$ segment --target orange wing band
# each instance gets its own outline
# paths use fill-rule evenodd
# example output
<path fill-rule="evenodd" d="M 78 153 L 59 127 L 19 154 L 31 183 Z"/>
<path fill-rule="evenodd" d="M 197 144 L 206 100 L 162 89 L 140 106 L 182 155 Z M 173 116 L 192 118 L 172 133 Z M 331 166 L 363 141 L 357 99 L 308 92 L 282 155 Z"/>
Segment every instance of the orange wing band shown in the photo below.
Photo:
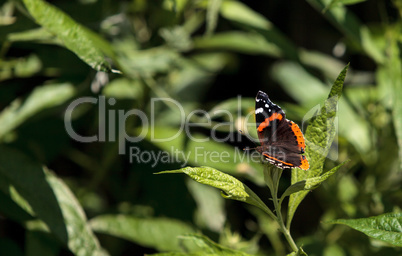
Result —
<path fill-rule="evenodd" d="M 285 162 L 273 157 L 268 155 L 269 154 L 262 154 L 266 157 L 282 163 L 286 165 L 292 167 L 296 165 L 289 163 Z"/>
<path fill-rule="evenodd" d="M 286 165 L 286 166 L 293 167 L 297 167 L 303 170 L 308 170 L 310 166 L 309 167 L 309 163 L 305 156 L 303 155 L 300 156 L 301 160 L 301 164 L 298 166 L 297 166 L 293 164 L 282 161 L 274 157 L 270 156 L 267 154 L 262 154 L 266 157 L 271 159 L 282 163 Z"/>
<path fill-rule="evenodd" d="M 277 113 L 273 113 L 270 117 L 265 119 L 265 121 L 260 124 L 257 130 L 259 131 L 257 132 L 262 132 L 264 128 L 268 127 L 271 120 L 272 121 L 276 119 L 280 120 L 284 119 L 283 118 L 282 114 Z"/>
<path fill-rule="evenodd" d="M 310 166 L 309 167 L 309 163 L 305 156 L 301 156 L 301 165 L 298 167 L 303 170 L 308 170 Z"/>
<path fill-rule="evenodd" d="M 297 140 L 298 146 L 298 147 L 304 151 L 305 147 L 305 140 L 301 131 L 297 124 L 292 121 L 290 121 L 291 123 L 291 128 L 295 135 Z"/>

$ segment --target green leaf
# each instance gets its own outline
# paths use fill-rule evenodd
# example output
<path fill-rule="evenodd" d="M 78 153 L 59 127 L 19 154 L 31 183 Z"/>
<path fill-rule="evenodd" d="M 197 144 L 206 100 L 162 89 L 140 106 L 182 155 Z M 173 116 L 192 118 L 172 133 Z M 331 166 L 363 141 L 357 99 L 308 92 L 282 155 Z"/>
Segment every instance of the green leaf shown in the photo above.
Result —
<path fill-rule="evenodd" d="M 353 219 L 339 219 L 327 222 L 333 224 L 341 224 L 346 225 L 365 234 L 370 237 L 389 243 L 396 246 L 402 247 L 402 213 L 388 213 L 380 215 L 367 218 Z"/>
<path fill-rule="evenodd" d="M 220 10 L 223 17 L 230 20 L 245 24 L 252 26 L 256 28 L 265 29 L 270 29 L 273 27 L 272 23 L 267 20 L 264 16 L 259 13 L 254 11 L 246 5 L 238 1 L 224 1 Z"/>
<path fill-rule="evenodd" d="M 307 109 L 310 109 L 305 117 L 312 115 L 324 96 L 327 95 L 327 85 L 312 75 L 303 67 L 298 63 L 287 61 L 281 61 L 273 66 L 271 73 L 272 76 L 277 82 L 282 84 L 282 86 L 293 98 Z M 347 101 L 340 99 L 338 103 L 338 121 L 337 123 L 339 134 L 347 139 L 358 151 L 363 159 L 365 159 L 371 149 L 372 136 L 370 133 L 370 125 L 367 120 L 354 110 Z M 316 60 L 317 63 L 324 65 L 324 60 Z M 332 70 L 335 65 L 332 64 Z"/>
<path fill-rule="evenodd" d="M 74 195 L 65 184 L 50 172 L 42 168 L 40 164 L 36 163 L 17 151 L 0 146 L 0 189 L 6 194 L 10 193 L 10 197 L 21 207 L 25 209 L 29 207 L 37 218 L 45 223 L 48 228 L 53 235 L 76 255 L 107 255 L 100 246 L 97 239 L 92 232 L 87 224 L 84 212 Z M 18 194 L 20 198 L 11 195 L 10 191 L 14 191 Z M 29 204 L 29 206 L 21 204 Z"/>
<path fill-rule="evenodd" d="M 238 256 L 245 256 L 249 255 L 249 254 L 239 251 L 238 251 L 228 248 L 216 243 L 207 237 L 199 234 L 192 234 L 190 235 L 183 236 L 180 238 L 187 240 L 189 240 L 195 243 L 201 250 L 204 254 L 204 255 L 231 256 L 229 255 Z"/>
<path fill-rule="evenodd" d="M 304 190 L 312 190 L 316 188 L 323 182 L 329 178 L 331 176 L 338 171 L 340 167 L 341 167 L 345 164 L 351 160 L 346 160 L 337 166 L 326 172 L 322 175 L 317 177 L 309 178 L 306 181 L 305 185 Z"/>
<path fill-rule="evenodd" d="M 226 32 L 217 33 L 211 36 L 207 37 L 194 37 L 194 48 L 198 49 L 209 50 L 209 49 L 216 50 L 233 51 L 248 54 L 263 54 L 271 56 L 279 57 L 281 55 L 279 47 L 273 43 L 268 41 L 261 35 L 257 33 L 253 32 L 230 31 Z"/>
<path fill-rule="evenodd" d="M 132 80 L 125 78 L 117 78 L 112 81 L 108 84 L 105 87 L 102 91 L 103 95 L 107 97 L 111 97 L 119 99 L 131 99 L 138 100 L 142 98 L 144 93 L 143 86 L 139 80 Z"/>
<path fill-rule="evenodd" d="M 44 28 L 40 27 L 41 28 L 37 28 L 24 31 L 11 33 L 7 35 L 7 40 L 11 42 L 28 41 L 37 41 L 45 43 L 49 43 L 60 44 L 60 42 L 56 39 L 54 35 Z"/>
<path fill-rule="evenodd" d="M 197 168 L 188 167 L 177 170 L 169 171 L 163 171 L 156 174 L 173 173 L 184 173 L 191 177 L 194 180 L 200 183 L 214 187 L 219 189 L 223 191 L 222 196 L 227 199 L 231 199 L 240 201 L 245 202 L 258 207 L 271 216 L 274 216 L 270 210 L 254 192 L 241 182 L 235 178 L 229 175 L 209 167 L 199 167 Z"/>
<path fill-rule="evenodd" d="M 150 254 L 153 256 L 204 256 L 202 255 L 209 256 L 248 256 L 249 254 L 239 251 L 234 250 L 230 248 L 228 248 L 216 243 L 205 236 L 197 234 L 192 234 L 190 235 L 181 236 L 182 240 L 190 241 L 194 244 L 197 250 L 188 252 L 172 252 L 164 253 Z"/>
<path fill-rule="evenodd" d="M 34 18 L 38 24 L 45 28 L 63 42 L 66 47 L 77 55 L 81 59 L 96 70 L 110 72 L 111 70 L 110 64 L 105 60 L 104 53 L 113 58 L 113 52 L 109 43 L 102 39 L 100 36 L 74 21 L 73 19 L 62 11 L 50 4 L 42 0 L 22 0 L 30 13 Z"/>
<path fill-rule="evenodd" d="M 304 190 L 305 190 L 306 182 L 306 180 L 302 180 L 295 183 L 288 187 L 282 195 L 281 198 L 282 201 L 285 198 L 283 197 L 289 196 L 294 193 Z"/>
<path fill-rule="evenodd" d="M 316 77 L 307 72 L 304 67 L 299 64 L 295 62 L 287 61 L 282 61 L 274 64 L 272 69 L 270 73 L 274 80 L 280 83 L 290 96 L 291 96 L 297 101 L 304 105 L 311 106 L 320 100 L 327 95 L 327 87 Z"/>
<path fill-rule="evenodd" d="M 22 205 L 20 200 L 16 201 L 15 197 L 12 197 L 10 191 L 16 190 L 21 197 L 25 199 L 36 216 L 48 225 L 49 229 L 62 241 L 67 241 L 67 231 L 63 220 L 63 216 L 61 211 L 55 194 L 50 185 L 46 180 L 45 173 L 39 164 L 35 163 L 17 151 L 1 146 L 0 149 L 0 188 L 4 193 L 9 194 L 12 199 L 23 208 L 26 209 L 26 207 Z"/>
<path fill-rule="evenodd" d="M 64 218 L 64 222 L 68 235 L 68 241 L 62 241 L 67 243 L 68 248 L 77 255 L 91 255 L 104 256 L 109 255 L 100 246 L 98 241 L 87 222 L 87 220 L 84 211 L 72 192 L 63 181 L 50 172 L 46 172 L 46 177 L 56 196 Z"/>
<path fill-rule="evenodd" d="M 197 205 L 197 209 L 195 213 L 195 218 L 197 222 L 197 226 L 201 228 L 207 227 L 209 229 L 216 232 L 221 232 L 224 226 L 226 218 L 225 205 L 225 200 L 216 192 L 215 188 L 211 187 L 189 180 L 187 180 L 186 184 L 188 189 L 195 201 Z"/>
<path fill-rule="evenodd" d="M 142 218 L 126 215 L 101 215 L 90 220 L 90 224 L 93 230 L 100 233 L 111 235 L 125 239 L 146 247 L 151 247 L 163 251 L 180 251 L 180 245 L 178 237 L 182 235 L 195 232 L 194 228 L 180 221 L 166 218 Z"/>
<path fill-rule="evenodd" d="M 161 28 L 159 31 L 160 36 L 164 39 L 169 46 L 178 50 L 179 51 L 186 51 L 191 50 L 192 46 L 191 36 L 189 32 L 182 26 L 176 26 L 172 28 Z"/>
<path fill-rule="evenodd" d="M 288 256 L 308 256 L 303 250 L 302 248 L 299 248 L 297 252 L 293 252 L 289 254 L 286 255 Z"/>
<path fill-rule="evenodd" d="M 299 181 L 295 183 L 288 187 L 282 195 L 280 199 L 281 202 L 285 197 L 297 192 L 305 190 L 306 191 L 310 191 L 315 189 L 323 182 L 339 170 L 339 168 L 349 161 L 348 159 L 337 166 L 333 168 L 329 171 L 320 176 L 311 178 L 307 178 L 306 180 Z"/>
<path fill-rule="evenodd" d="M 327 3 L 327 4 L 323 10 L 322 13 L 325 13 L 330 9 L 336 6 L 338 7 L 344 5 L 351 5 L 366 1 L 368 0 L 332 0 L 331 2 Z"/>
<path fill-rule="evenodd" d="M 207 13 L 206 24 L 207 28 L 206 31 L 206 35 L 209 36 L 213 34 L 217 25 L 219 10 L 221 6 L 222 2 L 222 0 L 209 0 L 208 2 Z"/>
<path fill-rule="evenodd" d="M 383 68 L 387 75 L 389 84 L 385 84 L 382 86 L 389 86 L 393 95 L 393 104 L 392 113 L 396 136 L 399 149 L 399 153 L 400 167 L 402 170 L 402 103 L 401 99 L 402 91 L 402 61 L 400 55 L 402 51 L 402 47 L 398 44 L 394 38 L 392 49 L 393 54 L 387 62 L 387 65 Z"/>
<path fill-rule="evenodd" d="M 10 194 L 3 193 L 2 189 L 0 189 L 0 213 L 8 218 L 17 222 L 24 223 L 22 222 L 28 221 L 33 219 L 32 215 L 22 207 L 18 204 L 12 199 L 11 198 Z M 0 187 L 2 186 L 1 184 Z"/>
<path fill-rule="evenodd" d="M 0 26 L 7 26 L 15 23 L 17 19 L 14 15 L 15 2 L 9 2 L 3 1 L 2 5 L 0 7 Z"/>
<path fill-rule="evenodd" d="M 42 111 L 45 109 L 51 108 L 60 105 L 72 97 L 75 93 L 75 89 L 73 85 L 68 83 L 58 84 L 47 85 L 35 88 L 33 92 L 24 100 L 18 99 L 14 100 L 10 105 L 0 113 L 0 142 L 4 137 L 4 136 L 15 129 L 25 121 L 29 118 Z"/>
<path fill-rule="evenodd" d="M 0 72 L 0 81 L 15 78 L 23 78 L 30 77 L 40 71 L 42 67 L 42 63 L 38 56 L 32 54 L 23 58 L 19 58 L 8 60 L 2 60 Z"/>
<path fill-rule="evenodd" d="M 189 253 L 185 252 L 169 252 L 165 253 L 160 253 L 152 254 L 148 254 L 146 255 L 155 256 L 198 256 L 209 255 L 211 254 L 206 254 L 203 252 L 193 252 Z"/>
<path fill-rule="evenodd" d="M 253 214 L 256 218 L 258 222 L 258 227 L 260 228 L 261 232 L 265 234 L 273 248 L 275 252 L 275 255 L 284 255 L 286 250 L 285 245 L 281 239 L 281 233 L 279 233 L 280 227 L 277 221 L 274 220 L 258 209 L 249 207 L 249 212 Z"/>
<path fill-rule="evenodd" d="M 331 146 L 336 133 L 335 126 L 335 120 L 338 100 L 341 97 L 343 85 L 349 65 L 347 65 L 338 76 L 332 87 L 328 98 L 321 109 L 318 115 L 314 117 L 307 128 L 305 135 L 306 143 L 306 154 L 310 164 L 310 169 L 307 171 L 296 169 L 292 170 L 291 184 L 294 184 L 300 181 L 310 178 L 318 177 L 323 171 L 324 162 Z M 290 228 L 291 221 L 298 206 L 307 194 L 307 191 L 301 191 L 296 193 L 291 194 L 289 200 L 288 216 L 287 221 L 287 227 Z"/>
<path fill-rule="evenodd" d="M 377 46 L 370 31 L 367 26 L 361 23 L 361 22 L 349 9 L 342 5 L 331 5 L 330 9 L 326 8 L 330 5 L 327 5 L 328 1 L 324 0 L 308 0 L 306 1 L 319 11 L 323 13 L 324 16 L 350 40 L 354 43 L 354 46 L 359 47 L 370 57 L 378 63 L 383 63 L 385 59 L 385 53 L 381 51 L 380 47 Z"/>
<path fill-rule="evenodd" d="M 283 34 L 279 30 L 274 27 L 272 23 L 259 13 L 254 11 L 246 5 L 238 1 L 225 1 L 222 5 L 221 12 L 222 16 L 227 19 L 231 21 L 243 30 L 251 31 L 263 37 L 259 41 L 260 44 L 268 45 L 275 50 L 275 54 L 271 54 L 276 57 L 281 56 L 285 56 L 289 58 L 294 60 L 298 60 L 298 50 L 290 40 Z"/>
<path fill-rule="evenodd" d="M 146 77 L 153 76 L 158 73 L 167 73 L 172 71 L 172 67 L 177 67 L 182 59 L 176 50 L 166 47 L 155 47 L 144 50 L 138 51 L 140 50 L 124 49 L 118 49 L 120 55 L 119 59 L 122 65 L 123 72 L 129 76 L 130 78 L 137 79 L 140 77 Z"/>

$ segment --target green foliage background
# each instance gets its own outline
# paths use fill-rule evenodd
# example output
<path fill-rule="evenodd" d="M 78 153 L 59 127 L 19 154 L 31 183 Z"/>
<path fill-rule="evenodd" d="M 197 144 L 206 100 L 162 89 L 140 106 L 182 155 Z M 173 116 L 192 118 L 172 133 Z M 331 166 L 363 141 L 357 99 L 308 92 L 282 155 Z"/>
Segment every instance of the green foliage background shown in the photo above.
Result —
<path fill-rule="evenodd" d="M 371 230 L 363 231 L 347 219 L 365 218 L 391 212 L 386 218 L 394 217 L 400 223 L 402 167 L 402 40 L 402 1 L 322 0 L 293 1 L 165 0 L 156 1 L 134 0 L 129 1 L 83 0 L 75 1 L 9 0 L 0 3 L 0 255 L 139 255 L 173 251 L 180 255 L 202 249 L 213 255 L 285 255 L 289 251 L 276 223 L 251 206 L 224 199 L 216 189 L 194 182 L 183 175 L 152 175 L 157 172 L 181 168 L 182 162 L 147 164 L 130 161 L 129 155 L 120 155 L 118 143 L 113 141 L 82 143 L 72 140 L 65 131 L 64 120 L 67 106 L 79 97 L 114 98 L 117 102 L 107 110 L 141 109 L 149 116 L 155 110 L 154 134 L 147 133 L 144 140 L 126 145 L 127 152 L 132 147 L 154 152 L 171 152 L 172 147 L 189 154 L 190 166 L 208 166 L 236 177 L 258 194 L 271 207 L 260 164 L 235 160 L 236 148 L 253 145 L 243 137 L 232 144 L 214 141 L 196 142 L 181 134 L 172 142 L 154 141 L 151 136 L 164 138 L 176 133 L 181 123 L 179 111 L 174 104 L 150 101 L 154 97 L 171 98 L 181 103 L 186 116 L 194 110 L 203 109 L 213 116 L 212 125 L 228 122 L 233 126 L 220 125 L 218 137 L 236 136 L 243 120 L 253 109 L 257 90 L 266 91 L 272 100 L 284 108 L 288 117 L 306 129 L 305 117 L 310 117 L 322 107 L 332 84 L 346 64 L 350 64 L 336 118 L 337 135 L 322 172 L 351 159 L 316 190 L 308 194 L 295 213 L 291 228 L 294 240 L 310 255 L 401 255 L 400 243 L 385 243 Z M 99 135 L 98 125 L 117 121 L 102 118 L 97 104 L 83 104 L 73 112 L 73 128 L 84 136 Z M 229 152 L 229 163 L 209 161 L 194 153 L 197 147 L 203 147 L 204 152 Z M 124 126 L 130 136 L 137 136 L 144 129 L 142 121 L 132 116 Z M 211 127 L 205 125 L 191 129 L 191 134 L 198 139 L 211 138 Z M 290 171 L 285 170 L 279 186 L 282 193 L 291 183 Z M 368 234 L 367 236 L 343 225 L 333 225 L 328 222 L 335 219 Z M 193 124 L 207 122 L 201 116 L 193 115 L 188 121 Z M 213 115 L 218 110 L 228 110 L 235 118 L 230 120 L 227 115 Z M 242 95 L 241 113 L 237 111 L 237 95 Z M 397 229 L 395 239 L 400 238 L 402 231 Z"/>

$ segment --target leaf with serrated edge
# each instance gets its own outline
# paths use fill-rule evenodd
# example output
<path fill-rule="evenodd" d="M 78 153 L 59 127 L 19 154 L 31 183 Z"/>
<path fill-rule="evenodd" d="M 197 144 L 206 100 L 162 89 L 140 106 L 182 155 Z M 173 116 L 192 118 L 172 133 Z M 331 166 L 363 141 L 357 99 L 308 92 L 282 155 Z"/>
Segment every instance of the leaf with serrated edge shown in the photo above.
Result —
<path fill-rule="evenodd" d="M 169 171 L 163 171 L 155 174 L 176 173 L 184 173 L 194 180 L 200 183 L 214 187 L 222 190 L 222 196 L 227 199 L 231 199 L 245 202 L 258 207 L 271 216 L 274 217 L 273 213 L 269 209 L 265 204 L 254 192 L 241 182 L 235 178 L 229 175 L 212 168 L 208 167 L 188 167 L 177 170 Z"/>
<path fill-rule="evenodd" d="M 281 200 L 285 199 L 283 198 L 297 192 L 305 190 L 306 191 L 310 191 L 316 188 L 323 182 L 339 170 L 339 168 L 349 161 L 350 160 L 347 160 L 320 176 L 311 178 L 297 182 L 293 184 L 285 190 L 285 191 L 281 197 Z"/>
<path fill-rule="evenodd" d="M 402 247 L 402 213 L 387 213 L 380 215 L 367 218 L 353 219 L 340 219 L 327 222 L 327 223 L 332 224 L 343 224 L 348 226 L 365 234 L 370 237 L 389 243 L 396 246 Z"/>
<path fill-rule="evenodd" d="M 306 154 L 310 164 L 310 169 L 306 171 L 299 169 L 294 169 L 292 172 L 291 182 L 294 184 L 300 181 L 319 176 L 322 172 L 325 159 L 331 146 L 336 133 L 334 124 L 337 108 L 338 101 L 341 96 L 344 82 L 349 65 L 349 63 L 341 72 L 334 83 L 329 94 L 328 98 L 321 109 L 320 114 L 313 119 L 307 128 L 305 135 L 306 143 Z M 290 228 L 291 221 L 298 206 L 307 194 L 307 191 L 301 191 L 296 193 L 290 194 L 287 223 L 287 227 Z"/>
<path fill-rule="evenodd" d="M 307 179 L 305 185 L 304 190 L 312 190 L 316 188 L 323 182 L 339 170 L 339 168 L 349 161 L 348 159 L 337 166 L 333 168 L 329 171 L 320 176 Z"/>
<path fill-rule="evenodd" d="M 31 15 L 35 18 L 36 22 L 45 28 L 63 42 L 66 47 L 77 55 L 81 59 L 97 71 L 111 71 L 110 64 L 105 60 L 104 53 L 113 58 L 113 52 L 110 45 L 98 35 L 90 30 L 74 21 L 72 18 L 56 7 L 42 0 L 23 0 L 24 3 Z"/>

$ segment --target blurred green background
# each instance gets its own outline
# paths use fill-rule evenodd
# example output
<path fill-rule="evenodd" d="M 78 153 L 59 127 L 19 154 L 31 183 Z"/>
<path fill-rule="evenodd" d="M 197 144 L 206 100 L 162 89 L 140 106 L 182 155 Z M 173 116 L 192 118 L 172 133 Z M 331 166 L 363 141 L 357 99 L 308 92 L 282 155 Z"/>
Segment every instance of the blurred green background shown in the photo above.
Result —
<path fill-rule="evenodd" d="M 324 0 L 290 1 L 163 0 L 159 1 L 57 0 L 48 2 L 61 11 L 34 6 L 42 1 L 2 1 L 0 5 L 0 143 L 9 150 L 17 150 L 8 159 L 18 163 L 18 154 L 26 155 L 35 163 L 48 167 L 73 193 L 89 220 L 88 225 L 94 232 L 102 247 L 112 255 L 141 255 L 167 251 L 180 251 L 183 247 L 174 239 L 177 235 L 194 232 L 201 232 L 222 245 L 252 254 L 263 255 L 285 255 L 287 248 L 274 223 L 253 208 L 235 201 L 223 200 L 218 190 L 198 184 L 181 175 L 153 175 L 159 171 L 181 168 L 183 162 L 147 164 L 130 161 L 129 155 L 118 154 L 119 143 L 115 141 L 80 143 L 70 138 L 65 129 L 64 118 L 68 104 L 81 97 L 116 99 L 116 104 L 106 106 L 109 111 L 140 109 L 149 117 L 154 113 L 155 138 L 162 138 L 175 133 L 182 123 L 178 109 L 168 102 L 152 102 L 151 98 L 172 98 L 181 104 L 186 115 L 197 109 L 206 110 L 212 117 L 212 125 L 228 121 L 233 125 L 222 125 L 216 136 L 223 139 L 232 134 L 237 139 L 228 143 L 216 141 L 195 142 L 182 134 L 173 141 L 157 142 L 148 135 L 139 142 L 127 142 L 125 148 L 128 153 L 131 146 L 150 152 L 170 151 L 171 147 L 190 154 L 189 166 L 207 165 L 237 177 L 269 203 L 269 195 L 263 183 L 260 165 L 237 160 L 228 163 L 208 161 L 194 155 L 194 148 L 201 146 L 205 152 L 226 151 L 234 158 L 237 149 L 255 145 L 237 133 L 245 116 L 254 110 L 254 98 L 258 90 L 263 90 L 286 111 L 287 117 L 305 129 L 309 119 L 328 95 L 330 86 L 346 64 L 350 63 L 337 120 L 338 134 L 324 169 L 329 169 L 348 159 L 352 160 L 319 188 L 308 195 L 295 214 L 291 230 L 296 241 L 310 255 L 342 256 L 347 255 L 401 255 L 401 250 L 368 237 L 345 226 L 327 225 L 324 221 L 339 218 L 358 218 L 400 211 L 402 204 L 401 180 L 402 136 L 402 71 L 401 60 L 402 38 L 402 1 Z M 75 251 L 73 247 L 47 230 L 32 224 L 33 220 L 42 219 L 22 206 L 16 195 L 3 187 L 0 197 L 0 255 L 92 255 Z M 97 135 L 102 122 L 120 124 L 108 115 L 104 120 L 97 104 L 82 104 L 74 110 L 72 124 L 76 132 L 84 136 Z M 130 136 L 137 136 L 144 128 L 139 117 L 131 116 L 123 126 Z M 191 134 L 198 138 L 211 138 L 211 126 L 191 127 Z M 25 184 L 18 181 L 24 178 L 17 175 L 14 186 L 24 199 Z M 284 189 L 290 184 L 290 172 L 286 171 L 281 181 Z M 201 114 L 190 119 L 189 123 L 206 123 Z M 228 110 L 234 118 L 213 113 L 217 110 Z M 241 110 L 237 111 L 237 98 L 241 94 Z M 34 184 L 31 191 L 42 191 L 43 187 Z M 0 166 L 3 179 L 9 170 Z M 66 13 L 72 20 L 65 21 Z M 123 73 L 110 72 L 112 68 Z M 106 134 L 112 131 L 106 126 Z"/>

